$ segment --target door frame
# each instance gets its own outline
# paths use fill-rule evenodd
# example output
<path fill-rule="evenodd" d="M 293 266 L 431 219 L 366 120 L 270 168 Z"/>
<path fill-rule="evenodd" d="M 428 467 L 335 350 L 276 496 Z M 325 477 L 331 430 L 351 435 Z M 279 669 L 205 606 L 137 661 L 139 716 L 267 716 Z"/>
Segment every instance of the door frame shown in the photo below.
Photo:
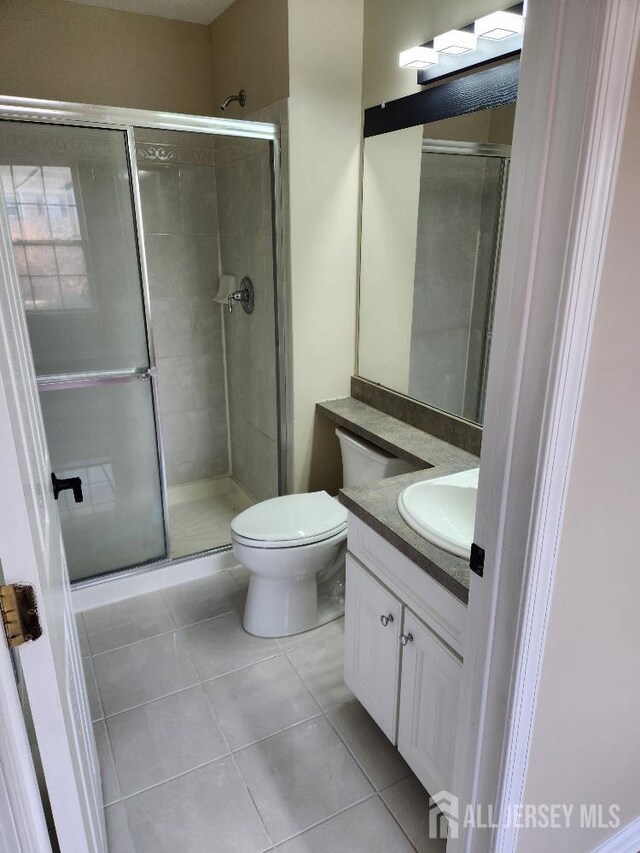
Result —
<path fill-rule="evenodd" d="M 11 652 L 0 634 L 0 849 L 22 853 L 50 853 L 51 848 L 47 826 L 17 685 Z"/>
<path fill-rule="evenodd" d="M 496 306 L 496 318 L 488 383 L 475 540 L 487 552 L 484 578 L 471 574 L 469 610 L 454 787 L 462 804 L 493 804 L 497 830 L 459 826 L 459 837 L 448 840 L 447 853 L 517 850 L 518 830 L 500 822 L 509 806 L 522 803 L 556 561 L 592 328 L 640 28 L 640 6 L 633 0 L 533 0 L 528 4 Z"/>
<path fill-rule="evenodd" d="M 276 346 L 276 395 L 278 470 L 278 494 L 286 494 L 288 490 L 291 434 L 288 417 L 289 366 L 286 355 L 288 347 L 287 308 L 288 293 L 286 287 L 288 278 L 283 268 L 285 257 L 283 250 L 282 178 L 280 130 L 277 124 L 268 122 L 230 119 L 146 110 L 7 96 L 0 96 L 0 121 L 5 120 L 117 130 L 125 132 L 125 146 L 129 169 L 135 234 L 140 272 L 140 281 L 150 368 L 144 371 L 137 370 L 75 376 L 72 381 L 66 376 L 41 378 L 38 387 L 49 388 L 104 382 L 129 381 L 141 377 L 151 382 L 166 548 L 166 557 L 80 580 L 73 587 L 89 586 L 131 573 L 150 571 L 173 564 L 168 516 L 168 487 L 166 475 L 153 329 L 153 321 L 140 194 L 139 167 L 136 156 L 135 129 L 141 128 L 263 140 L 269 142 L 271 150 L 274 299 L 274 331 Z M 188 558 L 199 558 L 232 550 L 230 544 L 194 554 Z"/>

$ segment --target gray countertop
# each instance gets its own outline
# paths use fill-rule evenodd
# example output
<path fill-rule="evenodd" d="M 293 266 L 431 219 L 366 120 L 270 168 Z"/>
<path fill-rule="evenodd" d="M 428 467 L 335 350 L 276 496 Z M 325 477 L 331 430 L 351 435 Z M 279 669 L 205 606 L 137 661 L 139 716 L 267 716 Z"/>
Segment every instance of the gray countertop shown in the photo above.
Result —
<path fill-rule="evenodd" d="M 340 490 L 340 499 L 347 509 L 366 523 L 464 603 L 468 602 L 469 572 L 468 562 L 436 547 L 413 531 L 403 520 L 397 507 L 398 496 L 405 487 L 412 483 L 478 467 L 479 458 L 356 400 L 348 398 L 316 404 L 319 411 L 339 424 L 388 451 L 417 465 L 424 465 L 425 469 L 372 483 Z"/>
<path fill-rule="evenodd" d="M 393 454 L 417 466 L 424 467 L 465 464 L 467 468 L 477 467 L 478 463 L 477 457 L 459 448 L 351 397 L 316 403 L 317 410 L 336 423 Z"/>

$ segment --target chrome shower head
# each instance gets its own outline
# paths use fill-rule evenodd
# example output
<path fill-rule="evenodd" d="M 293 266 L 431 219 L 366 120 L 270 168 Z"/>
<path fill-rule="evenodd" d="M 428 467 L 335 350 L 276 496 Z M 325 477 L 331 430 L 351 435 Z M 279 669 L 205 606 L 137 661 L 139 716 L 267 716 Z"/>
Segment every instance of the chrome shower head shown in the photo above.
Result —
<path fill-rule="evenodd" d="M 224 111 L 233 102 L 238 102 L 242 108 L 244 107 L 246 102 L 246 91 L 242 88 L 237 95 L 228 96 L 220 105 L 220 109 Z"/>

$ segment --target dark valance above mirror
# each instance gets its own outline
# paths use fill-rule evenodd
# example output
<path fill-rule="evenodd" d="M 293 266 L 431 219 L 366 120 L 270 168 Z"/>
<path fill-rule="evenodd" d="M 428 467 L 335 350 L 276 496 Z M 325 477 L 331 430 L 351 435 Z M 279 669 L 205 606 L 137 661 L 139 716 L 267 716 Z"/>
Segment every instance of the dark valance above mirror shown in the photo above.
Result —
<path fill-rule="evenodd" d="M 364 134 L 365 138 L 495 107 L 515 103 L 517 96 L 520 61 L 516 59 L 435 85 L 420 92 L 366 109 L 364 113 Z"/>

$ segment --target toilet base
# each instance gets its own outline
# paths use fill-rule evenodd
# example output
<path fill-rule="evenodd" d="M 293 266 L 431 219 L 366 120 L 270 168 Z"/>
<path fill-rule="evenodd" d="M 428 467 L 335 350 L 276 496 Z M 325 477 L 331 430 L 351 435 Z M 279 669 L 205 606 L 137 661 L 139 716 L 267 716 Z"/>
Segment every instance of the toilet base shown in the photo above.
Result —
<path fill-rule="evenodd" d="M 243 622 L 244 629 L 253 636 L 269 638 L 284 637 L 306 632 L 340 615 L 344 610 L 344 568 L 347 533 L 345 528 L 327 539 L 297 547 L 273 548 L 258 548 L 248 545 L 232 534 L 234 552 L 240 563 L 249 570 L 250 576 Z"/>
<path fill-rule="evenodd" d="M 244 614 L 243 627 L 249 633 L 256 636 L 272 638 L 291 635 L 305 631 L 315 622 L 317 615 L 317 584 L 315 575 L 298 578 L 269 578 L 251 574 Z"/>
<path fill-rule="evenodd" d="M 338 598 L 328 595 L 318 599 L 312 615 L 305 620 L 298 618 L 294 619 L 286 618 L 290 615 L 280 613 L 280 627 L 275 627 L 273 612 L 267 626 L 260 608 L 255 607 L 255 601 L 261 601 L 260 597 L 262 593 L 258 590 L 258 594 L 254 593 L 254 604 L 249 606 L 250 600 L 248 595 L 243 618 L 243 627 L 246 632 L 254 636 L 267 638 L 284 637 L 305 633 L 330 622 L 344 615 L 344 598 Z M 283 626 L 288 623 L 288 630 Z M 250 579 L 249 589 L 252 584 Z"/>

